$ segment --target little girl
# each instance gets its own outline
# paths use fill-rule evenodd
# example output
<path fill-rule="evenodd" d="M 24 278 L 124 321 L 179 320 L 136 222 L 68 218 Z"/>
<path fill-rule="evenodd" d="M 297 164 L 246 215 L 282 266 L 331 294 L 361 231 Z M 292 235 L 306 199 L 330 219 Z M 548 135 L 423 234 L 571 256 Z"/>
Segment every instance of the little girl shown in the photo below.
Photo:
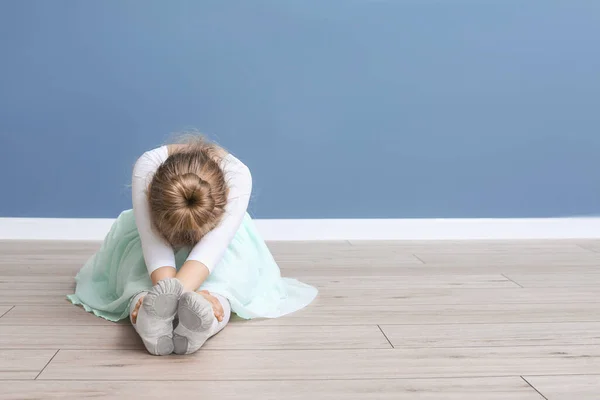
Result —
<path fill-rule="evenodd" d="M 187 143 L 164 146 L 145 153 L 136 162 L 133 173 L 132 191 L 133 209 L 122 213 L 113 225 L 100 250 L 85 264 L 76 277 L 76 293 L 67 297 L 73 303 L 82 305 L 86 310 L 111 321 L 116 321 L 129 317 L 146 348 L 152 355 L 187 354 L 195 352 L 211 337 L 223 329 L 229 320 L 232 311 L 242 318 L 275 318 L 298 310 L 309 304 L 317 294 L 317 289 L 292 279 L 282 278 L 277 265 L 246 211 L 251 193 L 252 180 L 249 169 L 239 160 L 219 147 L 195 137 Z"/>

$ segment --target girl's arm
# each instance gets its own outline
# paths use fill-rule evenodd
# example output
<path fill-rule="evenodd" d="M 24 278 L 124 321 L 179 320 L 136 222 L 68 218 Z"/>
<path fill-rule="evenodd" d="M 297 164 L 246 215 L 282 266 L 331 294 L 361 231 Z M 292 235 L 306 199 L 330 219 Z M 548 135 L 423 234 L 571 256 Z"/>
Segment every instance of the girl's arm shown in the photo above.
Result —
<path fill-rule="evenodd" d="M 181 280 L 186 290 L 197 290 L 214 268 L 220 261 L 240 226 L 246 213 L 252 190 L 252 179 L 249 169 L 240 161 L 231 155 L 227 155 L 223 161 L 223 168 L 227 184 L 229 188 L 228 199 L 224 215 L 218 226 L 203 237 L 200 242 L 196 244 L 190 253 L 187 260 L 177 274 L 177 278 Z"/>
<path fill-rule="evenodd" d="M 145 153 L 139 158 L 134 167 L 132 181 L 132 198 L 134 215 L 141 242 L 145 262 L 149 273 L 154 284 L 163 279 L 174 277 L 176 273 L 174 252 L 172 248 L 152 227 L 149 203 L 147 197 L 147 191 L 148 185 L 157 169 L 168 158 L 168 148 L 164 146 Z"/>

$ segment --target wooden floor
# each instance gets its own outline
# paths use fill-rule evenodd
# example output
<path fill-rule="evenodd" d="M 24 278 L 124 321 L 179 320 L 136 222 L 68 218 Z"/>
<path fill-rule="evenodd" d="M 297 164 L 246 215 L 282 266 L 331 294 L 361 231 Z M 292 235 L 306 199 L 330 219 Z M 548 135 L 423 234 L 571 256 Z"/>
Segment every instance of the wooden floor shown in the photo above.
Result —
<path fill-rule="evenodd" d="M 0 399 L 71 399 L 98 398 L 133 399 L 199 398 L 230 399 L 346 399 L 543 400 L 600 400 L 600 241 L 449 242 L 311 242 L 269 244 L 285 276 L 296 277 L 321 289 L 318 299 L 305 310 L 276 320 L 234 321 L 193 356 L 152 357 L 146 353 L 130 325 L 108 323 L 68 303 L 64 296 L 74 290 L 73 277 L 81 265 L 99 247 L 98 243 L 0 242 Z"/>

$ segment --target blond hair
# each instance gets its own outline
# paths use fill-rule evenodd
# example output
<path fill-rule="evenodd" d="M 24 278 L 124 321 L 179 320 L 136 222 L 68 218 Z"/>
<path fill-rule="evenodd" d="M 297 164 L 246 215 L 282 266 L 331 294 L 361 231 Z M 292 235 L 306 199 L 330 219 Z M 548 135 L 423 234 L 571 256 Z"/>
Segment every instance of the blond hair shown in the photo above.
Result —
<path fill-rule="evenodd" d="M 227 201 L 228 189 L 223 171 L 220 165 L 222 160 L 226 153 L 221 147 L 207 141 L 202 137 L 196 135 L 188 136 L 178 144 L 170 145 L 168 158 L 157 170 L 148 188 L 148 194 L 152 223 L 161 235 L 174 247 L 189 247 L 195 245 L 201 238 L 218 225 L 224 214 Z"/>

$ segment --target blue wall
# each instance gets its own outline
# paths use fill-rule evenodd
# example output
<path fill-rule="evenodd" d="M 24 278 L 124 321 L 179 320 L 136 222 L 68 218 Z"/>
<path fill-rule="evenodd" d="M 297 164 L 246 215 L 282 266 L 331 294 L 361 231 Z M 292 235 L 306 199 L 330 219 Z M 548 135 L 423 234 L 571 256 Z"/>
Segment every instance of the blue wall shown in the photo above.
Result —
<path fill-rule="evenodd" d="M 131 204 L 128 185 L 132 166 L 140 152 L 166 141 L 170 132 L 193 126 L 208 133 L 245 161 L 254 173 L 255 189 L 251 212 L 258 218 L 461 217 L 528 217 L 586 215 L 600 212 L 600 2 L 592 0 L 437 0 L 358 1 L 354 0 L 124 1 L 6 0 L 0 2 L 0 216 L 77 217 L 113 217 Z"/>

